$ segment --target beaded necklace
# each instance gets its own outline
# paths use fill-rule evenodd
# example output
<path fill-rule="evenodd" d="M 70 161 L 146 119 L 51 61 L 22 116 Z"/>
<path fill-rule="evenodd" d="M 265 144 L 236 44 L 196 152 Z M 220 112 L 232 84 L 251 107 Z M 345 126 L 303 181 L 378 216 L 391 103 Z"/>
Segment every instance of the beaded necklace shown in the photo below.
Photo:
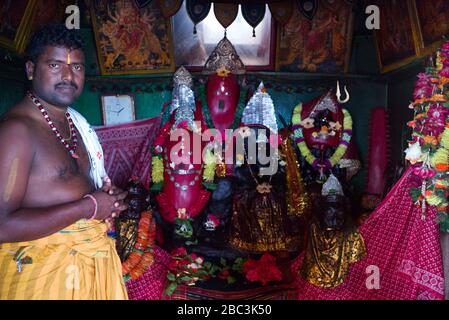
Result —
<path fill-rule="evenodd" d="M 43 116 L 47 122 L 50 128 L 57 138 L 61 143 L 68 151 L 73 158 L 77 159 L 80 157 L 76 154 L 77 144 L 77 135 L 75 126 L 72 120 L 69 112 L 65 112 L 65 116 L 69 124 L 70 132 L 70 137 L 65 140 L 50 118 L 47 111 L 43 106 L 39 100 L 28 90 L 27 95 L 40 111 Z M 71 145 L 66 141 L 71 141 L 73 136 L 73 145 Z"/>
<path fill-rule="evenodd" d="M 165 170 L 167 173 L 171 182 L 174 182 L 174 186 L 179 189 L 183 191 L 187 191 L 189 187 L 189 186 L 193 186 L 200 180 L 201 170 L 171 170 L 168 163 L 167 148 L 163 148 L 165 153 L 164 158 L 166 166 L 165 165 Z M 194 174 L 195 172 L 195 175 L 191 181 L 186 185 L 182 185 L 175 181 L 175 176 L 174 178 L 173 173 L 176 173 L 181 175 Z"/>

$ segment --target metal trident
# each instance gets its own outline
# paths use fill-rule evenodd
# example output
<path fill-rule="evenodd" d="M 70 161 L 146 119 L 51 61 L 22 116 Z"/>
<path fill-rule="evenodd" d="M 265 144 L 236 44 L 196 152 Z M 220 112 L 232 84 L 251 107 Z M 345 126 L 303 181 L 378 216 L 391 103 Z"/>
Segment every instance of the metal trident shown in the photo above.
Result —
<path fill-rule="evenodd" d="M 341 100 L 341 94 L 339 81 L 337 81 L 337 86 L 336 93 L 337 101 L 342 104 L 343 104 L 347 103 L 350 99 L 350 96 L 346 86 L 345 84 L 344 89 L 346 96 L 347 97 L 343 100 Z"/>

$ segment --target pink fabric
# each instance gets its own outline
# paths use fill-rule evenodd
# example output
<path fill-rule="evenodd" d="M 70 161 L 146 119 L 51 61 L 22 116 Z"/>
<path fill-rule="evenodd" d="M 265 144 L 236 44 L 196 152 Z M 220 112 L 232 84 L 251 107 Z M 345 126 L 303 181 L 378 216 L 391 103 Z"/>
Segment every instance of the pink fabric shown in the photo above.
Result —
<path fill-rule="evenodd" d="M 426 219 L 421 221 L 421 210 L 414 207 L 409 192 L 411 186 L 420 185 L 419 181 L 409 169 L 391 191 L 382 203 L 371 215 L 360 228 L 366 244 L 368 254 L 363 260 L 351 265 L 349 272 L 344 283 L 334 289 L 323 289 L 310 284 L 300 277 L 297 279 L 299 299 L 352 299 L 375 300 L 386 299 L 409 300 L 444 299 L 444 281 L 439 229 L 435 221 L 436 214 L 434 210 L 428 210 Z M 366 269 L 372 265 L 378 266 L 380 273 L 380 289 L 368 289 L 366 283 L 369 276 L 373 273 Z M 293 266 L 295 273 L 299 270 L 303 257 L 301 255 L 295 262 Z"/>
<path fill-rule="evenodd" d="M 171 258 L 169 254 L 160 248 L 156 246 L 154 248 L 154 263 L 139 279 L 127 281 L 126 284 L 130 301 L 131 300 L 160 300 L 164 290 L 169 263 Z"/>
<path fill-rule="evenodd" d="M 147 119 L 119 125 L 95 128 L 104 151 L 106 171 L 114 184 L 122 188 L 125 187 L 128 181 L 132 176 L 136 176 L 144 183 L 145 187 L 149 188 L 151 177 L 151 148 L 153 140 L 159 129 L 160 117 Z"/>

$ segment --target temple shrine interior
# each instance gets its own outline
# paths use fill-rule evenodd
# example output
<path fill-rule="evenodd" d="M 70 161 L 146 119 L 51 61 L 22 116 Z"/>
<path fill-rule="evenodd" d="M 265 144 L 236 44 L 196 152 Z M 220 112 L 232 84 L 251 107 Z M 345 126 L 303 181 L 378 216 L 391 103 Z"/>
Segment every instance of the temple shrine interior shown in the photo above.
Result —
<path fill-rule="evenodd" d="M 127 191 L 127 209 L 109 223 L 108 236 L 114 239 L 129 299 L 142 300 L 261 299 L 267 300 L 326 299 L 444 300 L 449 298 L 449 208 L 449 41 L 449 2 L 417 0 L 298 0 L 294 1 L 190 0 L 21 0 L 0 2 L 0 118 L 24 97 L 31 84 L 25 73 L 28 44 L 34 33 L 47 24 L 57 23 L 80 32 L 84 41 L 84 90 L 72 105 L 94 128 L 104 153 L 104 168 L 115 186 Z"/>

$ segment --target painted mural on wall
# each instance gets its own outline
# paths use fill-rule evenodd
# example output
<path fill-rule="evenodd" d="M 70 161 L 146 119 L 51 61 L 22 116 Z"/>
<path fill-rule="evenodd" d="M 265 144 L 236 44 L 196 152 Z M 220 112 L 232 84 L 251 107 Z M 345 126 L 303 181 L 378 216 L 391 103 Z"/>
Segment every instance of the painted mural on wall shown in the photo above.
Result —
<path fill-rule="evenodd" d="M 171 36 L 171 30 L 170 21 L 162 16 L 156 2 L 138 10 L 133 0 L 116 0 L 105 2 L 100 1 L 91 9 L 92 22 L 98 51 L 101 73 L 108 74 L 153 73 L 174 71 Z"/>
<path fill-rule="evenodd" d="M 393 0 L 389 1 L 377 0 L 368 2 L 379 6 L 380 10 L 380 30 L 374 30 L 379 63 L 382 72 L 387 72 L 402 66 L 416 59 L 419 52 L 416 30 L 414 24 L 411 2 L 408 0 Z"/>
<path fill-rule="evenodd" d="M 347 70 L 351 48 L 353 19 L 352 6 L 343 0 L 334 0 L 332 5 L 325 5 L 319 6 L 314 17 L 310 20 L 303 15 L 299 10 L 294 10 L 293 14 L 288 23 L 279 29 L 278 34 L 278 45 L 276 67 L 278 71 L 297 72 L 343 73 Z"/>
<path fill-rule="evenodd" d="M 431 52 L 436 50 L 442 42 L 444 36 L 449 34 L 449 1 L 445 0 L 436 0 L 432 1 L 424 0 L 415 0 L 415 10 L 420 31 L 422 44 L 422 48 L 426 53 Z"/>
<path fill-rule="evenodd" d="M 36 0 L 0 0 L 0 46 L 19 53 L 23 52 L 26 46 L 30 33 L 33 16 L 33 11 L 36 5 Z"/>

